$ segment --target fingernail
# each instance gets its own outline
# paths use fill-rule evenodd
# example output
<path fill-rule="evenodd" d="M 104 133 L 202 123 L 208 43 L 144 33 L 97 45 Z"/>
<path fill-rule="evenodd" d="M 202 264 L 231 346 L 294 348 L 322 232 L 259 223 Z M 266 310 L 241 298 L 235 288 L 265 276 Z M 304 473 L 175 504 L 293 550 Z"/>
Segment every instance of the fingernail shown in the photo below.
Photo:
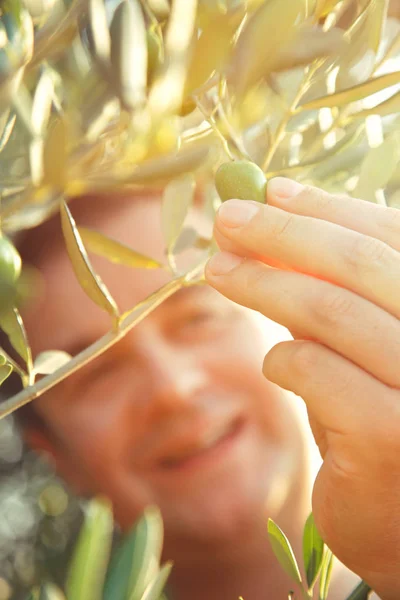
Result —
<path fill-rule="evenodd" d="M 297 196 L 304 188 L 304 186 L 296 181 L 283 177 L 275 177 L 269 181 L 267 188 L 267 193 L 278 197 L 284 199 L 288 199 Z"/>
<path fill-rule="evenodd" d="M 244 225 L 252 219 L 256 215 L 260 208 L 260 206 L 255 203 L 241 200 L 228 200 L 221 205 L 218 212 L 218 216 L 222 223 L 224 225 L 228 227 L 238 227 Z"/>
<path fill-rule="evenodd" d="M 210 274 L 212 276 L 219 276 L 227 274 L 244 261 L 244 258 L 233 254 L 224 252 L 221 252 L 216 254 L 211 258 L 207 264 L 207 274 Z"/>

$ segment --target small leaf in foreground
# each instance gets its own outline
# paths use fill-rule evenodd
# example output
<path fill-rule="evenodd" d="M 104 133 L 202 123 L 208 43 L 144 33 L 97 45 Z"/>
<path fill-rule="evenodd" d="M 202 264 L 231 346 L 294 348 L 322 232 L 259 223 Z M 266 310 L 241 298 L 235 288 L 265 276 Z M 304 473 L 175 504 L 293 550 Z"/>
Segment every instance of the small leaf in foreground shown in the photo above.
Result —
<path fill-rule="evenodd" d="M 296 583 L 301 584 L 302 581 L 299 569 L 291 546 L 286 536 L 279 527 L 272 519 L 268 519 L 268 532 L 271 545 L 274 553 L 280 564 L 285 571 Z"/>
<path fill-rule="evenodd" d="M 47 375 L 52 373 L 66 364 L 70 361 L 71 357 L 68 353 L 58 350 L 48 350 L 50 351 L 45 351 L 39 354 L 36 358 L 33 365 L 33 370 L 35 374 Z"/>
<path fill-rule="evenodd" d="M 81 286 L 91 300 L 114 317 L 118 317 L 118 309 L 115 302 L 107 288 L 100 278 L 94 271 L 91 265 L 84 246 L 73 218 L 66 203 L 64 201 L 61 205 L 61 217 L 62 229 L 65 240 L 68 253 L 76 276 Z"/>
<path fill-rule="evenodd" d="M 303 535 L 303 556 L 308 588 L 312 588 L 317 578 L 322 565 L 324 549 L 324 543 L 317 530 L 312 513 L 311 513 L 306 522 Z"/>
<path fill-rule="evenodd" d="M 332 573 L 333 563 L 334 557 L 331 551 L 327 549 L 324 556 L 322 565 L 321 570 L 319 588 L 319 600 L 327 600 Z"/>
<path fill-rule="evenodd" d="M 144 268 L 148 269 L 163 268 L 162 264 L 154 259 L 137 252 L 125 245 L 104 235 L 97 231 L 83 227 L 79 227 L 78 230 L 84 245 L 88 251 L 100 256 L 104 257 L 114 263 L 134 268 Z"/>

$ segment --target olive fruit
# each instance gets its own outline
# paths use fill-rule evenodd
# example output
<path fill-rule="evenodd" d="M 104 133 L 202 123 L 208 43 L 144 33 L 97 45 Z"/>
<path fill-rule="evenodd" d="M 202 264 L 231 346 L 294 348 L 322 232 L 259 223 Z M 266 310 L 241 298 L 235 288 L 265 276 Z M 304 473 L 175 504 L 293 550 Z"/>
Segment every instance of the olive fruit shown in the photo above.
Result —
<path fill-rule="evenodd" d="M 216 188 L 220 197 L 223 202 L 230 199 L 234 199 L 251 200 L 265 203 L 267 181 L 263 172 L 259 166 L 249 161 L 240 160 L 222 164 L 217 171 L 215 177 L 215 182 Z"/>
<path fill-rule="evenodd" d="M 4 236 L 0 234 L 0 279 L 4 282 L 14 283 L 20 277 L 22 263 L 21 258 L 17 250 L 10 240 Z"/>

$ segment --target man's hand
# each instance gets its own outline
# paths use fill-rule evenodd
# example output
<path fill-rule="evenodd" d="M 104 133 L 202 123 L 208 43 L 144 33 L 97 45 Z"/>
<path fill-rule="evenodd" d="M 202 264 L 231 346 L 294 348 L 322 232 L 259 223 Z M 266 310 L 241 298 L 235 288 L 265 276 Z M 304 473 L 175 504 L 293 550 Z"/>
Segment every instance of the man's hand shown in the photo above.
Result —
<path fill-rule="evenodd" d="M 276 178 L 268 184 L 268 205 L 247 201 L 229 201 L 223 204 L 217 216 L 215 234 L 222 252 L 211 259 L 206 270 L 207 282 L 233 301 L 256 310 L 289 329 L 295 339 L 277 344 L 266 356 L 263 371 L 268 379 L 302 397 L 306 403 L 313 433 L 324 461 L 315 483 L 313 493 L 313 511 L 316 524 L 329 547 L 342 562 L 366 581 L 385 600 L 399 600 L 400 593 L 400 210 L 346 197 L 336 197 L 314 188 L 300 186 L 294 182 Z"/>

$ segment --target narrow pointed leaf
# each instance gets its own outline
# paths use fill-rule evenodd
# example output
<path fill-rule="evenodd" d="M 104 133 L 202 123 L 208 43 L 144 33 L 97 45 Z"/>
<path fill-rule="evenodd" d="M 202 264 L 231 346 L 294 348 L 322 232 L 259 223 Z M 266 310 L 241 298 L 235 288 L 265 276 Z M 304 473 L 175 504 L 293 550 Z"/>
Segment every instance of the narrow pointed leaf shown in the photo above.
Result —
<path fill-rule="evenodd" d="M 183 151 L 147 161 L 135 168 L 131 174 L 126 176 L 123 180 L 123 182 L 140 185 L 157 185 L 164 184 L 183 174 L 193 172 L 205 163 L 209 155 L 209 147 L 203 146 L 199 146 Z"/>
<path fill-rule="evenodd" d="M 162 208 L 162 226 L 167 248 L 171 249 L 177 240 L 182 228 L 190 207 L 194 198 L 195 184 L 193 177 L 189 176 L 185 176 L 169 183 L 164 190 Z"/>
<path fill-rule="evenodd" d="M 365 119 L 367 117 L 371 115 L 378 115 L 382 117 L 397 113 L 400 113 L 400 92 L 397 92 L 386 100 L 372 108 L 366 109 L 350 114 L 348 118 L 349 121 L 361 118 Z"/>
<path fill-rule="evenodd" d="M 38 600 L 65 600 L 65 597 L 61 590 L 55 585 L 49 582 L 41 584 L 39 593 Z"/>
<path fill-rule="evenodd" d="M 281 0 L 271 0 L 262 4 L 250 17 L 244 27 L 235 48 L 230 66 L 230 72 L 229 76 L 239 92 L 243 93 L 262 78 L 269 74 L 279 60 L 279 55 L 295 38 L 297 30 L 295 23 L 304 12 L 304 2 L 300 0 L 285 1 Z"/>
<path fill-rule="evenodd" d="M 6 145 L 9 140 L 14 128 L 16 120 L 16 115 L 17 114 L 13 113 L 12 114 L 8 116 L 6 123 L 0 137 L 0 152 L 4 149 Z"/>
<path fill-rule="evenodd" d="M 163 532 L 162 521 L 158 509 L 154 508 L 147 508 L 143 516 L 123 541 L 116 551 L 111 562 L 104 589 L 103 600 L 128 600 L 140 598 L 151 579 L 158 570 L 159 562 L 162 548 Z"/>
<path fill-rule="evenodd" d="M 54 91 L 54 80 L 46 69 L 42 74 L 36 87 L 32 105 L 32 116 L 31 118 L 33 127 L 37 134 L 42 136 L 47 126 L 50 117 Z"/>
<path fill-rule="evenodd" d="M 161 268 L 164 266 L 156 260 L 139 253 L 127 246 L 100 233 L 100 232 L 84 227 L 79 227 L 78 230 L 84 245 L 87 251 L 106 258 L 112 262 L 134 268 L 143 268 L 150 269 Z"/>
<path fill-rule="evenodd" d="M 169 18 L 165 36 L 165 59 L 162 67 L 154 79 L 149 94 L 149 105 L 152 113 L 158 117 L 179 110 L 182 105 L 187 70 L 190 54 L 189 50 L 195 30 L 197 6 L 197 0 L 172 0 Z"/>
<path fill-rule="evenodd" d="M 384 142 L 379 146 L 370 150 L 365 157 L 361 166 L 359 179 L 356 187 L 353 192 L 353 195 L 362 199 L 375 201 L 375 192 L 380 189 L 384 189 L 394 174 L 400 163 L 400 132 L 394 132 L 386 138 Z"/>
<path fill-rule="evenodd" d="M 326 550 L 322 565 L 320 577 L 319 592 L 319 600 L 327 600 L 332 573 L 334 557 L 330 550 Z"/>
<path fill-rule="evenodd" d="M 48 350 L 50 351 L 45 351 L 39 354 L 36 358 L 33 365 L 33 370 L 35 374 L 40 374 L 47 375 L 52 373 L 67 363 L 68 363 L 71 358 L 69 354 L 63 351 L 57 350 Z"/>
<path fill-rule="evenodd" d="M 1 313 L 0 318 L 0 328 L 6 333 L 13 348 L 21 357 L 25 361 L 28 371 L 30 371 L 32 367 L 32 355 L 23 321 L 21 316 L 16 308 L 12 308 Z"/>
<path fill-rule="evenodd" d="M 375 93 L 400 83 L 400 71 L 387 74 L 371 79 L 366 82 L 336 93 L 319 98 L 299 106 L 298 111 L 305 110 L 317 110 L 326 107 L 340 107 L 363 99 Z"/>
<path fill-rule="evenodd" d="M 360 582 L 357 586 L 350 594 L 346 599 L 347 600 L 368 600 L 373 592 L 373 591 L 364 581 L 360 581 Z"/>
<path fill-rule="evenodd" d="M 67 131 L 66 124 L 64 119 L 59 119 L 54 125 L 50 127 L 47 137 L 44 142 L 43 159 L 43 184 L 51 186 L 57 189 L 62 189 L 66 186 L 67 180 L 67 163 L 68 159 L 67 146 Z"/>
<path fill-rule="evenodd" d="M 141 600 L 160 600 L 160 596 L 161 596 L 164 589 L 172 568 L 172 562 L 168 562 L 162 567 L 154 580 L 149 584 L 142 597 Z"/>
<path fill-rule="evenodd" d="M 100 278 L 94 271 L 91 265 L 84 246 L 73 218 L 66 203 L 64 201 L 61 205 L 61 219 L 62 229 L 68 253 L 76 276 L 81 286 L 91 300 L 104 310 L 114 317 L 118 316 L 118 309 L 115 302 L 107 288 Z"/>
<path fill-rule="evenodd" d="M 317 530 L 312 513 L 310 514 L 306 522 L 303 535 L 303 558 L 308 588 L 311 589 L 315 582 L 321 569 L 324 551 L 324 543 Z"/>
<path fill-rule="evenodd" d="M 104 0 L 89 0 L 89 13 L 91 33 L 95 55 L 101 60 L 105 62 L 109 62 L 111 51 L 111 43 Z"/>
<path fill-rule="evenodd" d="M 280 528 L 276 525 L 272 519 L 268 519 L 268 533 L 272 549 L 280 564 L 284 570 L 296 583 L 301 584 L 302 581 L 299 569 L 291 546 L 287 538 Z"/>
<path fill-rule="evenodd" d="M 147 80 L 147 42 L 145 22 L 139 0 L 123 0 L 115 11 L 110 29 L 111 39 L 111 61 L 112 67 L 115 71 L 115 79 L 123 102 L 127 108 L 134 109 L 142 105 L 145 99 Z"/>
<path fill-rule="evenodd" d="M 113 517 L 110 502 L 98 499 L 90 502 L 78 539 L 73 555 L 66 582 L 67 600 L 101 600 L 105 575 L 111 549 L 113 528 Z"/>
<path fill-rule="evenodd" d="M 141 600 L 143 594 L 147 587 L 154 578 L 155 573 L 157 573 L 162 550 L 163 538 L 163 524 L 160 512 L 157 507 L 149 507 L 142 518 L 139 522 L 136 529 L 136 543 L 129 583 L 129 593 L 128 600 Z"/>
<path fill-rule="evenodd" d="M 10 376 L 13 370 L 13 367 L 9 364 L 5 365 L 1 365 L 0 368 L 0 385 L 2 385 L 6 379 Z"/>

